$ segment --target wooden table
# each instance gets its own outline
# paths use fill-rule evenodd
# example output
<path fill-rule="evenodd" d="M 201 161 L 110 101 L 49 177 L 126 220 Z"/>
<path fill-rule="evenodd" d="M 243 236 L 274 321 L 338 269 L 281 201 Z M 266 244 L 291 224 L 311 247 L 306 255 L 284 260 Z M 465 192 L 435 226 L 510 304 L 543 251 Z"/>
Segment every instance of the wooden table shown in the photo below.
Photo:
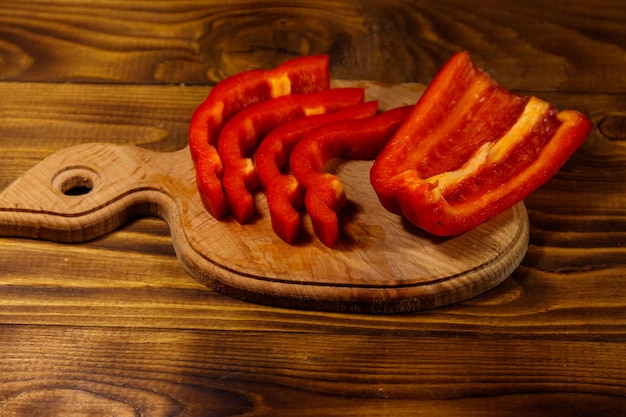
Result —
<path fill-rule="evenodd" d="M 476 63 L 513 91 L 537 95 L 561 108 L 573 108 L 588 114 L 596 126 L 588 140 L 551 181 L 525 200 L 530 220 L 530 247 L 520 267 L 498 287 L 467 301 L 430 311 L 388 315 L 327 313 L 269 307 L 235 300 L 208 289 L 186 274 L 175 256 L 167 224 L 156 218 L 138 219 L 99 239 L 72 245 L 18 238 L 0 238 L 0 416 L 184 416 L 485 416 L 626 415 L 626 8 L 622 0 L 572 1 L 460 1 L 267 2 L 137 1 L 6 1 L 0 11 L 0 190 L 50 154 L 74 145 L 95 142 L 130 144 L 157 151 L 173 151 L 186 146 L 189 117 L 215 81 L 250 67 L 272 67 L 290 57 L 316 53 L 331 54 L 333 78 L 427 83 L 453 52 L 467 49 Z"/>

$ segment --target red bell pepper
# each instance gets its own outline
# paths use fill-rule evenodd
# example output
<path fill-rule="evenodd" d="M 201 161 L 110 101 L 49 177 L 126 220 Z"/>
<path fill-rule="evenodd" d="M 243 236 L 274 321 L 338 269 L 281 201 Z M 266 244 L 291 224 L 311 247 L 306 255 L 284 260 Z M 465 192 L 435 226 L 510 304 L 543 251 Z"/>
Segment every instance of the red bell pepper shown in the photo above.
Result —
<path fill-rule="evenodd" d="M 291 244 L 295 242 L 299 234 L 300 222 L 299 209 L 304 205 L 302 188 L 294 176 L 286 172 L 290 155 L 293 148 L 302 137 L 320 126 L 346 119 L 361 119 L 375 116 L 378 111 L 378 102 L 370 101 L 343 109 L 333 113 L 309 116 L 284 123 L 271 131 L 261 142 L 255 154 L 255 162 L 260 181 L 265 191 L 273 229 L 278 236 L 286 242 Z"/>
<path fill-rule="evenodd" d="M 452 236 L 468 231 L 521 201 L 529 194 L 552 177 L 577 148 L 584 142 L 591 129 L 591 124 L 585 116 L 573 110 L 558 111 L 549 104 L 535 97 L 526 97 L 513 94 L 496 83 L 491 76 L 476 67 L 465 51 L 454 55 L 439 72 L 421 97 L 412 113 L 391 139 L 377 158 L 370 172 L 372 184 L 383 206 L 392 212 L 404 216 L 412 223 L 435 235 Z"/>
<path fill-rule="evenodd" d="M 345 120 L 324 125 L 304 136 L 296 145 L 291 154 L 289 163 L 292 173 L 305 190 L 305 205 L 312 221 L 314 232 L 320 241 L 331 248 L 339 239 L 339 230 L 337 212 L 345 203 L 346 195 L 340 180 L 334 175 L 323 171 L 325 164 L 331 159 L 337 157 L 365 160 L 375 158 L 391 136 L 412 110 L 413 106 L 403 106 L 382 113 L 376 116 L 361 120 Z"/>
<path fill-rule="evenodd" d="M 286 62 L 271 70 L 252 70 L 241 72 L 222 81 L 212 88 L 204 102 L 200 104 L 192 115 L 189 132 L 189 146 L 192 158 L 196 168 L 196 181 L 201 198 L 208 211 L 217 218 L 223 217 L 228 211 L 227 201 L 223 193 L 221 181 L 223 166 L 216 148 L 219 134 L 224 124 L 236 113 L 249 105 L 275 97 L 293 94 L 310 93 L 330 89 L 329 57 L 325 55 L 314 55 L 297 58 Z"/>
<path fill-rule="evenodd" d="M 224 166 L 222 184 L 230 207 L 230 211 L 239 223 L 244 224 L 254 216 L 254 199 L 250 192 L 258 188 L 259 182 L 255 167 L 251 158 L 247 157 L 248 152 L 257 145 L 258 141 L 274 128 L 288 121 L 315 114 L 323 114 L 363 102 L 364 96 L 364 90 L 360 88 L 337 88 L 315 93 L 287 95 L 263 101 L 247 107 L 239 112 L 230 119 L 223 128 L 218 141 L 218 151 Z"/>

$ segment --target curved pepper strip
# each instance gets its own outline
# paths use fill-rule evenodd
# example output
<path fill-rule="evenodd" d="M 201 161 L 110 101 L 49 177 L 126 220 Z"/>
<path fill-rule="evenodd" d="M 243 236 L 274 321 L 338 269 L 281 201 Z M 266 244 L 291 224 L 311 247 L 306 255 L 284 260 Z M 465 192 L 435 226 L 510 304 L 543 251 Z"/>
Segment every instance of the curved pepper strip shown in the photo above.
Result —
<path fill-rule="evenodd" d="M 592 125 L 585 116 L 573 110 L 558 111 L 549 104 L 537 98 L 516 95 L 499 86 L 489 75 L 476 67 L 465 51 L 453 56 L 436 76 L 417 103 L 413 112 L 391 139 L 377 158 L 370 172 L 371 182 L 383 206 L 392 212 L 404 216 L 415 225 L 435 235 L 452 236 L 468 231 L 521 201 L 529 194 L 550 179 L 587 137 Z"/>
<path fill-rule="evenodd" d="M 256 167 L 260 181 L 265 191 L 273 229 L 276 234 L 287 243 L 293 244 L 298 237 L 300 225 L 300 214 L 298 210 L 304 203 L 303 189 L 291 173 L 285 173 L 291 152 L 299 140 L 308 133 L 321 126 L 342 120 L 351 119 L 361 119 L 375 116 L 378 111 L 378 104 L 375 100 L 343 109 L 333 113 L 309 116 L 284 123 L 271 131 L 261 142 L 255 154 Z"/>
<path fill-rule="evenodd" d="M 208 211 L 218 219 L 227 214 L 229 206 L 222 190 L 221 178 L 223 166 L 216 147 L 219 134 L 226 121 L 241 109 L 258 102 L 283 95 L 310 93 L 330 89 L 329 59 L 328 55 L 312 55 L 289 60 L 273 69 L 267 70 L 251 70 L 242 72 L 225 79 L 214 86 L 206 98 L 195 110 L 190 121 L 189 138 L 189 147 L 196 170 L 196 181 L 201 198 Z"/>
<path fill-rule="evenodd" d="M 254 199 L 250 192 L 258 188 L 259 182 L 255 167 L 251 158 L 247 157 L 248 152 L 256 146 L 259 140 L 276 127 L 288 121 L 311 115 L 332 112 L 364 101 L 364 90 L 360 88 L 337 88 L 309 94 L 294 94 L 270 99 L 247 107 L 239 112 L 230 119 L 223 128 L 218 141 L 218 150 L 224 165 L 222 183 L 230 208 L 231 212 L 238 222 L 242 224 L 248 221 L 253 217 L 255 212 Z"/>
<path fill-rule="evenodd" d="M 325 125 L 311 132 L 302 138 L 293 149 L 289 162 L 292 173 L 305 189 L 305 205 L 312 221 L 314 232 L 320 241 L 329 247 L 333 246 L 339 238 L 339 229 L 337 211 L 345 204 L 346 194 L 340 181 L 335 175 L 322 171 L 329 160 L 336 157 L 365 160 L 375 158 L 385 145 L 388 140 L 410 113 L 414 106 L 403 106 L 382 113 L 376 116 L 361 120 L 345 120 Z"/>

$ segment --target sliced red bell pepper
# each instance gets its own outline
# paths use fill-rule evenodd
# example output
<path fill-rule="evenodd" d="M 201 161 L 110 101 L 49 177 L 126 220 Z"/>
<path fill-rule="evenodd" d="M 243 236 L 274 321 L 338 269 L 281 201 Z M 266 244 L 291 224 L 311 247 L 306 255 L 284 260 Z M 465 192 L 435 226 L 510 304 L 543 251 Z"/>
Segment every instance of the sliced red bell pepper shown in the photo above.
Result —
<path fill-rule="evenodd" d="M 364 98 L 364 90 L 360 88 L 337 88 L 309 94 L 294 94 L 266 100 L 249 106 L 235 114 L 224 126 L 218 140 L 218 151 L 224 166 L 222 183 L 229 205 L 231 212 L 238 222 L 243 224 L 251 219 L 255 214 L 254 199 L 251 193 L 259 186 L 259 181 L 252 159 L 247 155 L 267 133 L 276 127 L 288 121 L 310 115 L 327 113 L 363 102 Z"/>
<path fill-rule="evenodd" d="M 255 162 L 260 181 L 265 191 L 273 229 L 277 235 L 287 243 L 293 244 L 299 235 L 300 221 L 300 214 L 298 210 L 304 205 L 302 188 L 294 176 L 287 172 L 289 157 L 293 148 L 302 137 L 320 126 L 346 119 L 361 119 L 375 116 L 378 111 L 378 102 L 370 101 L 343 109 L 333 113 L 309 116 L 284 123 L 271 131 L 261 142 L 255 154 Z"/>
<path fill-rule="evenodd" d="M 585 116 L 573 110 L 558 111 L 549 104 L 535 97 L 526 97 L 513 94 L 496 83 L 491 76 L 476 67 L 465 51 L 454 55 L 439 72 L 421 97 L 412 113 L 391 139 L 377 158 L 371 170 L 371 182 L 383 206 L 392 212 L 404 216 L 412 223 L 435 235 L 452 236 L 468 231 L 521 201 L 529 194 L 552 177 L 577 148 L 584 142 L 591 129 L 591 124 Z"/>
<path fill-rule="evenodd" d="M 192 158 L 196 168 L 196 181 L 201 198 L 208 211 L 217 218 L 223 217 L 228 211 L 228 204 L 222 190 L 221 178 L 223 166 L 216 148 L 219 134 L 223 126 L 229 118 L 246 106 L 275 97 L 293 94 L 310 93 L 330 89 L 329 59 L 328 55 L 313 55 L 292 59 L 273 69 L 267 70 L 249 70 L 234 75 L 220 82 L 212 88 L 204 102 L 200 104 L 192 115 L 189 132 L 189 146 Z"/>
<path fill-rule="evenodd" d="M 322 170 L 329 160 L 336 157 L 365 160 L 375 158 L 391 136 L 411 112 L 413 106 L 403 106 L 382 113 L 376 116 L 361 120 L 346 120 L 324 125 L 304 136 L 296 145 L 291 154 L 289 163 L 292 173 L 305 190 L 305 205 L 312 221 L 314 232 L 320 241 L 331 248 L 339 239 L 339 229 L 337 211 L 345 204 L 346 198 L 343 186 L 337 176 Z"/>

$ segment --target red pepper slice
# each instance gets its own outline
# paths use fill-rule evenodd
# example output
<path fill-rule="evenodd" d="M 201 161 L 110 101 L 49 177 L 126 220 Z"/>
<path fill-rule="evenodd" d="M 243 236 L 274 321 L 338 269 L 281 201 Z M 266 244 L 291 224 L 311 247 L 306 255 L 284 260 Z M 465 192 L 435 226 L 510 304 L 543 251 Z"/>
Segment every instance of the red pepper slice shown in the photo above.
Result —
<path fill-rule="evenodd" d="M 190 123 L 189 136 L 189 147 L 196 169 L 196 181 L 201 198 L 208 211 L 216 218 L 222 218 L 228 211 L 228 205 L 222 190 L 221 178 L 223 168 L 221 160 L 216 148 L 219 133 L 228 119 L 243 108 L 255 103 L 283 95 L 310 93 L 330 89 L 329 59 L 328 55 L 312 55 L 289 60 L 273 69 L 267 70 L 249 70 L 234 75 L 222 81 L 213 87 L 206 98 L 193 113 Z"/>
<path fill-rule="evenodd" d="M 412 223 L 435 235 L 452 236 L 468 231 L 517 203 L 552 177 L 577 148 L 584 142 L 591 129 L 591 124 L 585 116 L 573 110 L 558 111 L 549 104 L 535 97 L 526 97 L 513 94 L 499 85 L 486 73 L 475 66 L 465 51 L 454 55 L 440 71 L 421 97 L 408 119 L 398 130 L 377 158 L 371 170 L 371 182 L 383 206 L 392 212 L 404 216 Z"/>
<path fill-rule="evenodd" d="M 284 123 L 273 130 L 262 140 L 255 154 L 256 167 L 260 181 L 265 191 L 273 229 L 276 234 L 286 242 L 291 244 L 295 242 L 299 234 L 300 222 L 300 215 L 298 210 L 304 204 L 302 187 L 291 173 L 285 173 L 292 150 L 300 139 L 308 133 L 324 125 L 346 119 L 361 119 L 376 116 L 378 109 L 378 104 L 375 100 L 343 109 L 333 113 L 309 116 Z"/>
<path fill-rule="evenodd" d="M 337 157 L 366 160 L 375 158 L 396 130 L 411 112 L 413 106 L 403 106 L 382 113 L 376 116 L 361 120 L 345 120 L 325 125 L 311 132 L 302 138 L 293 149 L 290 158 L 290 167 L 293 174 L 305 190 L 305 204 L 307 211 L 311 217 L 314 231 L 319 240 L 327 246 L 332 247 L 339 239 L 339 230 L 337 212 L 345 203 L 346 195 L 340 180 L 334 175 L 323 171 L 325 164 L 331 159 Z"/>
<path fill-rule="evenodd" d="M 337 88 L 315 93 L 287 95 L 263 101 L 249 106 L 235 114 L 224 126 L 218 140 L 218 151 L 224 165 L 222 184 L 232 213 L 238 222 L 243 224 L 251 219 L 255 214 L 254 200 L 251 194 L 259 185 L 259 181 L 252 159 L 247 157 L 248 152 L 256 146 L 259 140 L 276 127 L 288 121 L 315 114 L 323 114 L 363 102 L 365 91 L 361 88 Z"/>

